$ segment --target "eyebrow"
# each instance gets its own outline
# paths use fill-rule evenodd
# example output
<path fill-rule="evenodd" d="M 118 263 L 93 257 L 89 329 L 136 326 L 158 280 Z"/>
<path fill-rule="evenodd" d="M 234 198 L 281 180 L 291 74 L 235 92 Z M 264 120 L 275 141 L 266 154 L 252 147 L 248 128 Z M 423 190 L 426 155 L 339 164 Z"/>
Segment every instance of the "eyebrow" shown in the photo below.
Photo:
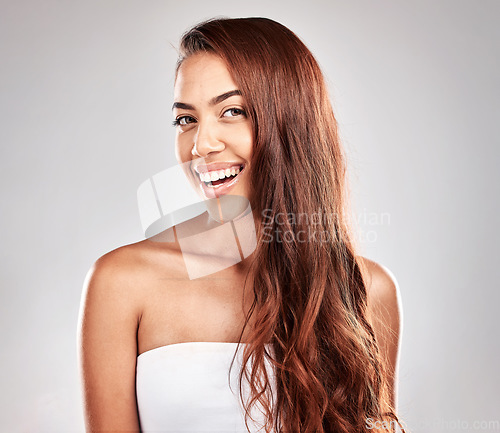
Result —
<path fill-rule="evenodd" d="M 232 90 L 227 92 L 226 92 L 213 98 L 209 101 L 209 105 L 212 106 L 216 105 L 222 102 L 230 97 L 237 95 L 242 95 L 241 91 L 239 90 Z M 172 110 L 175 108 L 191 110 L 195 110 L 195 107 L 193 105 L 184 103 L 182 102 L 174 102 L 173 107 L 172 105 Z"/>

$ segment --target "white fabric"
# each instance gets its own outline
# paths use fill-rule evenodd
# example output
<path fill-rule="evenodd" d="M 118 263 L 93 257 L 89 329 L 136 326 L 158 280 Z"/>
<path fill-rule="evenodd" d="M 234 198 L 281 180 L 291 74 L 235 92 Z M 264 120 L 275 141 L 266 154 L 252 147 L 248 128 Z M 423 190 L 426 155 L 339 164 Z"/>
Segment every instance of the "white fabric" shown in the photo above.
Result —
<path fill-rule="evenodd" d="M 242 365 L 244 344 L 240 344 L 239 350 L 232 367 L 230 386 L 228 381 L 230 364 L 234 353 L 237 347 L 237 343 L 209 342 L 189 342 L 169 345 L 150 350 L 139 355 L 137 359 L 136 382 L 136 389 L 141 428 L 144 433 L 177 432 L 188 433 L 208 432 L 215 433 L 228 432 L 239 433 L 247 432 L 244 421 L 244 411 L 239 397 L 238 376 Z M 264 428 L 260 429 L 265 419 L 258 407 L 252 407 L 251 415 L 258 420 L 256 425 L 248 418 L 250 432 L 264 432 Z M 275 394 L 274 377 L 270 363 L 266 360 L 266 367 L 270 379 L 274 398 Z M 245 380 L 242 385 L 242 392 L 246 402 L 250 394 Z M 268 345 L 268 352 L 272 353 L 272 347 Z"/>

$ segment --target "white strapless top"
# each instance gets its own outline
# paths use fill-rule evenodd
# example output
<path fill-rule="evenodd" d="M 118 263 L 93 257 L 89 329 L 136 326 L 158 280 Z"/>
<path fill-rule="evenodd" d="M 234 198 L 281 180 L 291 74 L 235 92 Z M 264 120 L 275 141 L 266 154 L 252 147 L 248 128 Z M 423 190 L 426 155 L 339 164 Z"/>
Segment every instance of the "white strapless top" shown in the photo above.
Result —
<path fill-rule="evenodd" d="M 137 357 L 136 390 L 141 429 L 145 433 L 175 432 L 192 433 L 204 432 L 219 433 L 226 432 L 241 433 L 248 432 L 245 426 L 243 407 L 240 400 L 238 377 L 242 365 L 244 345 L 241 343 L 233 364 L 229 383 L 229 368 L 238 343 L 214 342 L 188 342 L 168 345 L 147 351 Z M 264 416 L 257 406 L 253 406 L 251 410 L 252 417 L 257 420 L 257 424 L 248 418 L 250 432 L 263 432 Z M 266 366 L 275 398 L 275 385 L 271 363 L 266 359 Z M 243 376 L 242 391 L 245 403 L 250 395 L 248 384 Z M 268 345 L 268 352 L 272 354 L 272 346 Z"/>

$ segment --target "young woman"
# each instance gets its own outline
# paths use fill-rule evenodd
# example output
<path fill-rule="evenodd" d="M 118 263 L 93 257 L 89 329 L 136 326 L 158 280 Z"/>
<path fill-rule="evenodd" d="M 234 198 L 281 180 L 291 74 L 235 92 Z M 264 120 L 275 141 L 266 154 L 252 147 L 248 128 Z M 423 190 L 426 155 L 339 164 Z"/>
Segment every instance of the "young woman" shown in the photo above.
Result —
<path fill-rule="evenodd" d="M 228 172 L 217 182 L 204 182 L 205 191 L 214 191 L 216 199 L 228 194 L 249 199 L 257 236 L 256 248 L 245 260 L 203 278 L 188 278 L 177 226 L 172 243 L 147 240 L 113 250 L 97 260 L 86 278 L 80 323 L 80 353 L 87 431 L 235 431 L 256 431 L 296 433 L 395 431 L 401 307 L 397 283 L 389 269 L 356 254 L 348 213 L 345 159 L 324 78 L 312 54 L 293 32 L 275 21 L 263 18 L 213 19 L 197 25 L 183 36 L 176 76 L 173 112 L 176 133 L 176 157 L 182 165 L 204 160 L 205 171 L 219 172 L 237 166 L 240 171 Z M 240 406 L 225 379 L 238 353 Z M 195 223 L 208 228 L 210 217 L 198 216 Z M 214 237 L 210 240 L 223 249 L 225 240 Z"/>

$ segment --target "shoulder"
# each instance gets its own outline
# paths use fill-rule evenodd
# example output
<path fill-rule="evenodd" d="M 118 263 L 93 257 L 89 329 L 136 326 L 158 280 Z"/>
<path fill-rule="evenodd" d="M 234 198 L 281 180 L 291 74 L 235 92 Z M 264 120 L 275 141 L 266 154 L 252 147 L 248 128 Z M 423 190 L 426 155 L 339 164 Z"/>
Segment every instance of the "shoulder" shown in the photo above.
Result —
<path fill-rule="evenodd" d="M 393 273 L 386 267 L 378 263 L 363 257 L 358 257 L 366 287 L 367 295 L 368 318 L 371 322 L 381 355 L 387 370 L 392 405 L 396 408 L 397 396 L 397 379 L 402 332 L 402 303 L 399 285 Z"/>
<path fill-rule="evenodd" d="M 144 290 L 141 281 L 148 272 L 148 249 L 144 242 L 121 247 L 107 253 L 97 259 L 88 272 L 84 283 L 78 328 L 78 348 L 85 402 L 85 417 L 88 431 L 107 431 L 112 424 L 114 431 L 138 431 L 138 421 L 135 394 L 135 373 L 137 353 L 137 331 L 143 309 Z"/>
<path fill-rule="evenodd" d="M 81 309 L 82 320 L 86 319 L 90 316 L 97 316 L 96 311 L 102 311 L 101 316 L 110 317 L 115 312 L 120 315 L 127 311 L 127 317 L 139 317 L 141 309 L 139 301 L 139 289 L 135 283 L 141 266 L 140 254 L 137 248 L 133 244 L 120 247 L 101 256 L 92 264 L 86 275 L 83 286 Z"/>
<path fill-rule="evenodd" d="M 364 257 L 359 256 L 358 258 L 362 268 L 363 277 L 365 282 L 367 292 L 368 306 L 370 310 L 378 309 L 383 307 L 398 316 L 402 313 L 402 303 L 400 290 L 398 282 L 395 276 L 390 269 L 383 265 Z"/>
<path fill-rule="evenodd" d="M 148 301 L 155 288 L 160 284 L 164 287 L 168 287 L 169 279 L 174 268 L 172 259 L 173 253 L 164 245 L 149 241 L 142 241 L 137 243 L 120 247 L 105 254 L 97 259 L 88 271 L 83 284 L 78 323 L 78 346 L 84 359 L 91 359 L 94 353 L 108 353 L 110 359 L 116 353 L 120 353 L 123 359 L 128 358 L 131 364 L 135 358 L 138 328 Z M 123 353 L 123 348 L 127 348 L 127 355 Z"/>
<path fill-rule="evenodd" d="M 119 290 L 141 290 L 143 284 L 135 284 L 139 281 L 144 281 L 150 278 L 154 278 L 156 273 L 161 272 L 177 273 L 181 271 L 179 268 L 179 255 L 177 249 L 168 243 L 145 240 L 139 242 L 119 247 L 99 257 L 92 265 L 87 273 L 86 280 L 101 280 L 111 284 Z"/>
<path fill-rule="evenodd" d="M 164 244 L 145 240 L 139 242 L 119 247 L 101 256 L 92 264 L 85 277 L 83 295 L 88 301 L 92 300 L 100 304 L 107 305 L 115 311 L 119 308 L 126 310 L 131 314 L 140 314 L 142 307 L 142 302 L 147 295 L 148 289 L 153 283 L 166 274 L 171 275 L 179 270 L 175 268 L 177 263 L 175 251 Z"/>
<path fill-rule="evenodd" d="M 394 368 L 397 361 L 402 330 L 403 315 L 401 295 L 398 283 L 394 275 L 387 267 L 369 259 L 363 257 L 359 257 L 366 288 L 367 296 L 367 309 L 368 317 L 373 327 L 378 342 L 382 350 L 389 359 Z"/>
<path fill-rule="evenodd" d="M 117 248 L 99 257 L 91 266 L 86 275 L 84 287 L 87 290 L 98 291 L 102 294 L 113 294 L 117 295 L 126 292 L 129 297 L 135 286 L 134 280 L 143 267 L 144 261 L 141 252 L 141 248 L 136 244 L 132 244 Z"/>

